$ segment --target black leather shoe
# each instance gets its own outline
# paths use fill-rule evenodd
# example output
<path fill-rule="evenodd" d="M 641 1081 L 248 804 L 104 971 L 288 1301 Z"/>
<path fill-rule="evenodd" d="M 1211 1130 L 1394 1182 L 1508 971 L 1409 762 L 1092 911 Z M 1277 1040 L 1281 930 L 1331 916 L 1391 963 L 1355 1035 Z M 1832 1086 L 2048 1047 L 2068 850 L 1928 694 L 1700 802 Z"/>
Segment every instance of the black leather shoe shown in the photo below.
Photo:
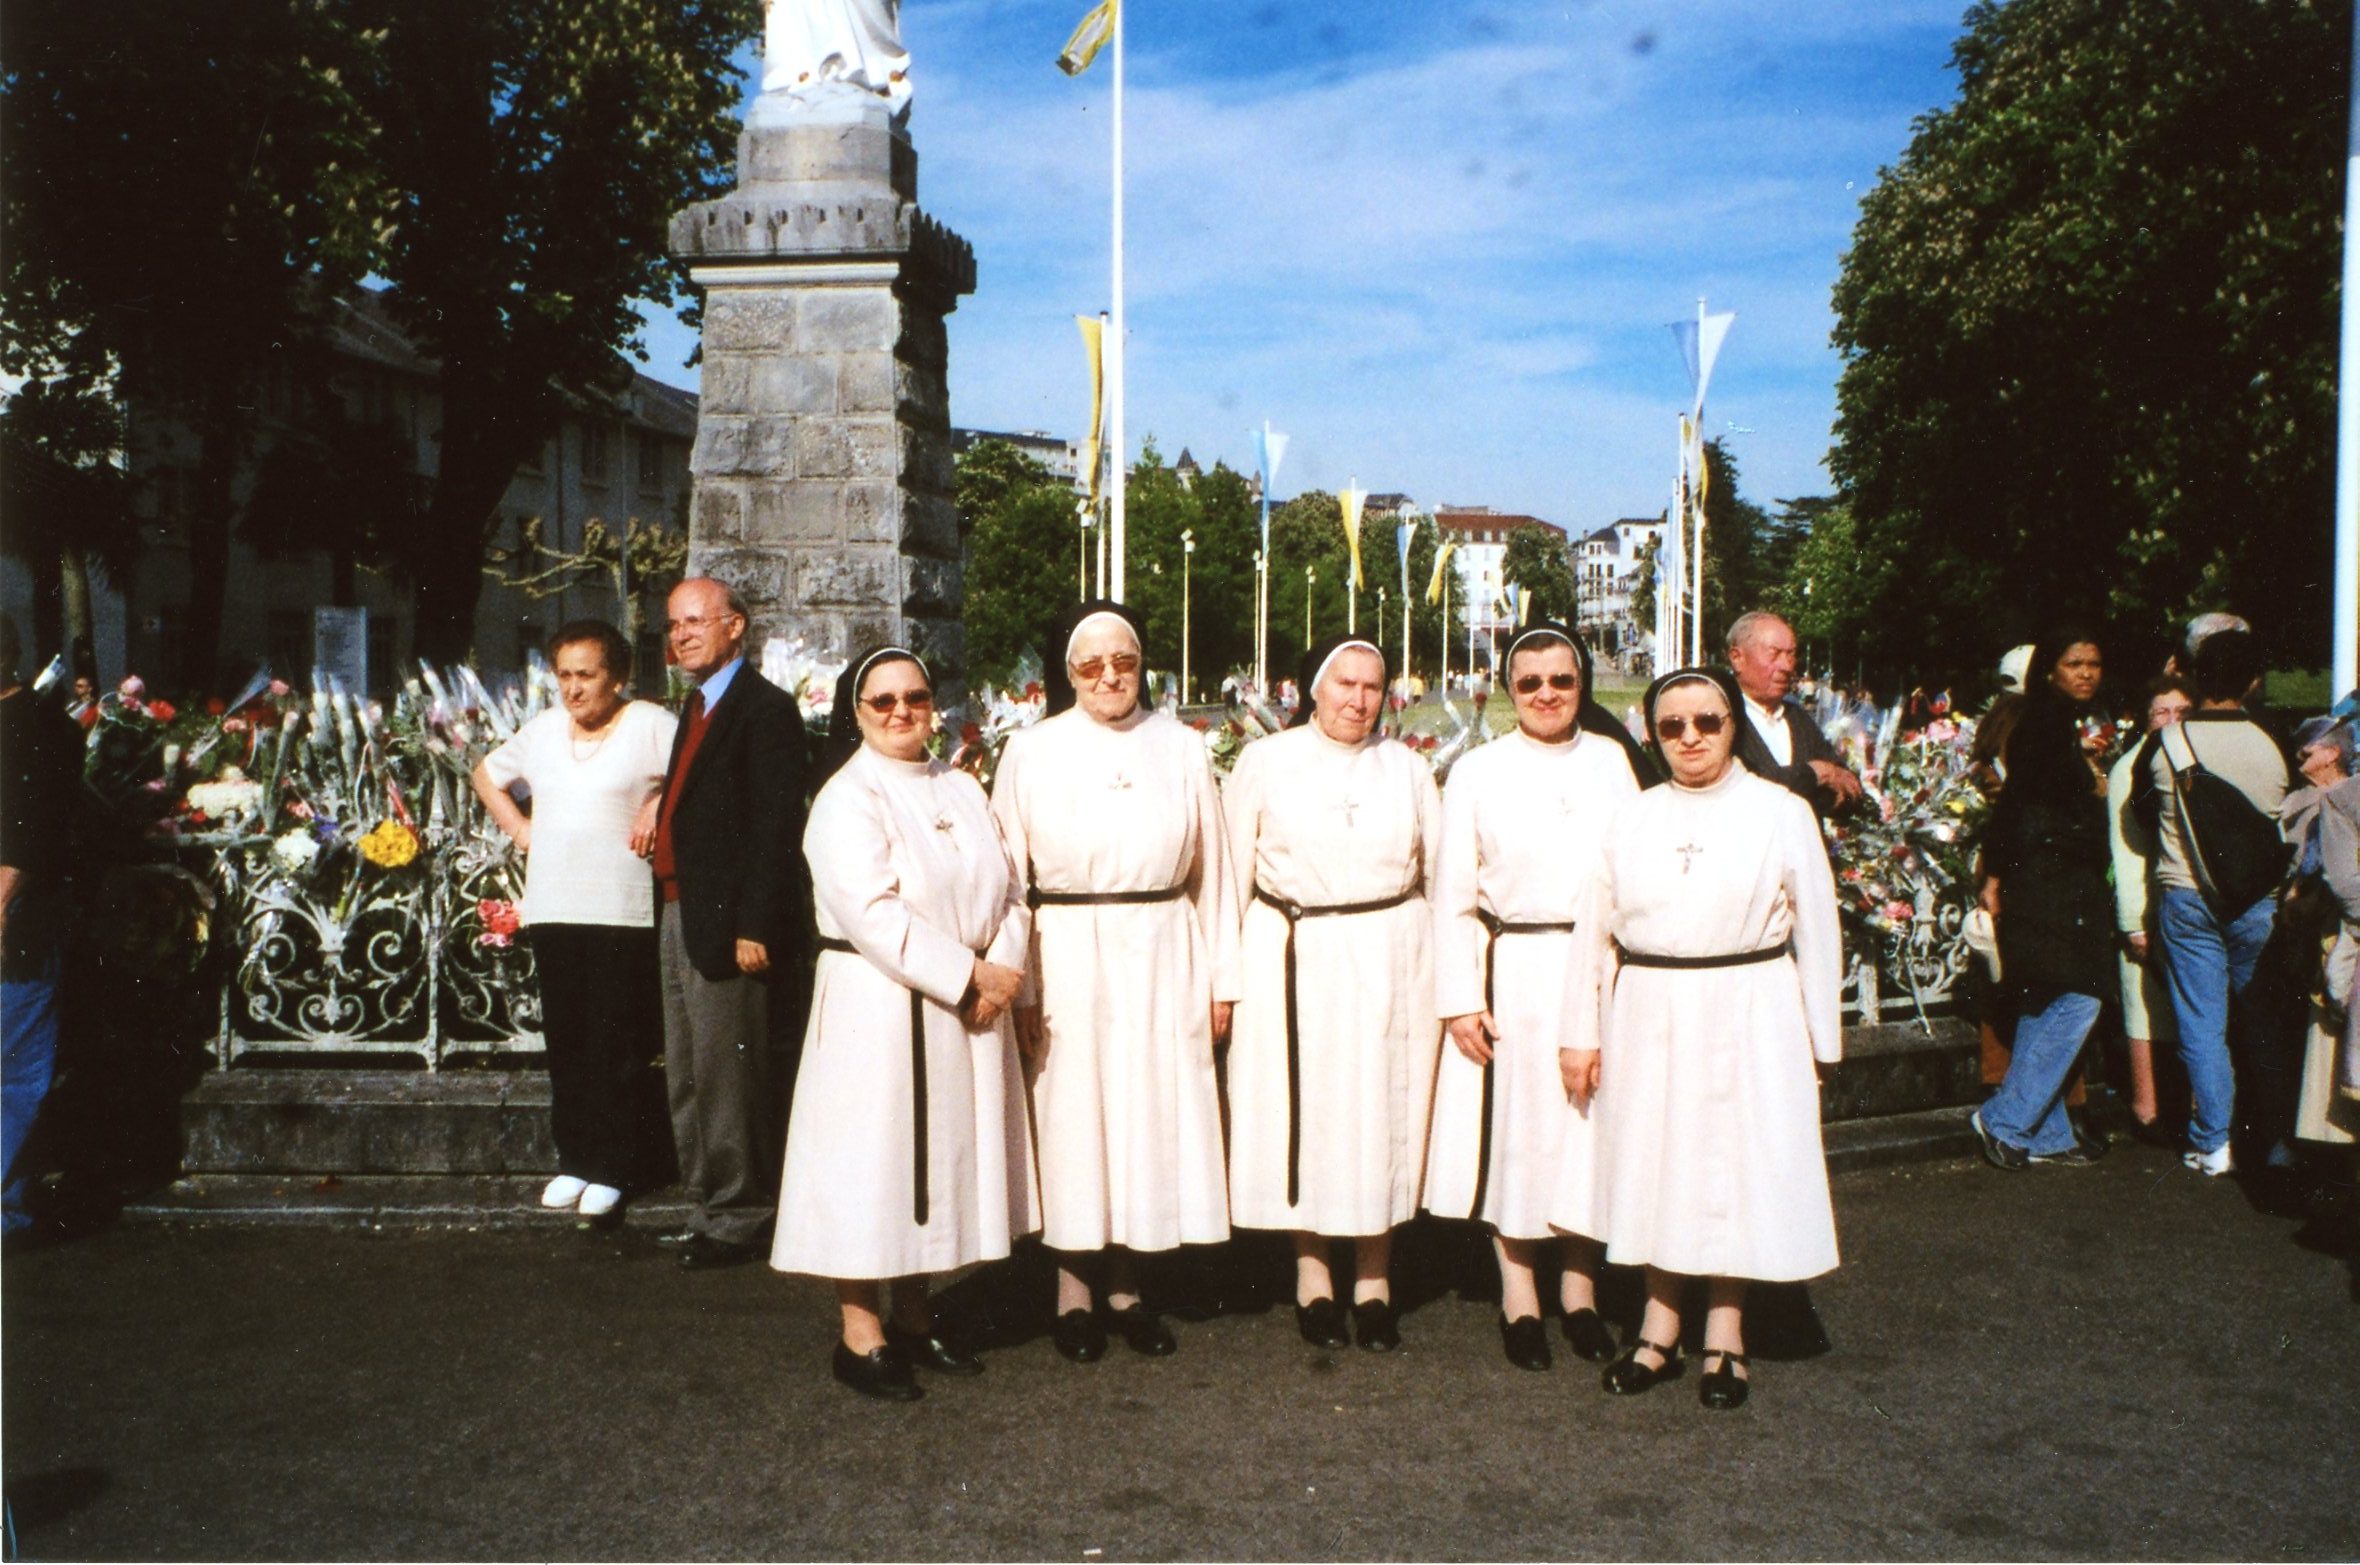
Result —
<path fill-rule="evenodd" d="M 2022 1171 L 2030 1166 L 2030 1154 L 2026 1149 L 2001 1140 L 1988 1130 L 1978 1109 L 1970 1115 L 1970 1125 L 1978 1140 L 1983 1157 L 1992 1167 L 2004 1171 Z"/>
<path fill-rule="evenodd" d="M 1053 1343 L 1058 1353 L 1070 1361 L 1079 1364 L 1094 1363 L 1104 1356 L 1108 1345 L 1107 1332 L 1092 1310 L 1075 1308 L 1059 1316 L 1053 1330 Z"/>
<path fill-rule="evenodd" d="M 754 1259 L 756 1247 L 713 1238 L 710 1234 L 698 1234 L 678 1249 L 678 1264 L 685 1270 L 706 1270 L 727 1268 L 745 1264 Z"/>
<path fill-rule="evenodd" d="M 1298 1329 L 1304 1341 L 1314 1346 L 1324 1348 L 1340 1348 L 1350 1345 L 1343 1311 L 1333 1298 L 1322 1298 L 1296 1307 Z"/>
<path fill-rule="evenodd" d="M 1158 1316 L 1146 1310 L 1143 1304 L 1134 1304 L 1124 1309 L 1110 1313 L 1109 1322 L 1133 1351 L 1144 1356 L 1159 1357 L 1168 1356 L 1176 1352 L 1177 1340 Z"/>
<path fill-rule="evenodd" d="M 1512 1321 L 1503 1318 L 1500 1323 L 1503 1351 L 1508 1361 L 1517 1368 L 1542 1373 L 1552 1368 L 1553 1358 L 1547 1339 L 1544 1323 L 1538 1316 L 1528 1316 Z"/>
<path fill-rule="evenodd" d="M 925 1395 L 916 1383 L 909 1365 L 890 1347 L 883 1347 L 864 1354 L 856 1353 L 840 1341 L 835 1347 L 832 1365 L 833 1377 L 853 1391 L 876 1400 L 907 1403 L 919 1400 Z"/>
<path fill-rule="evenodd" d="M 898 1356 L 914 1367 L 953 1376 L 973 1376 L 983 1374 L 985 1366 L 981 1359 L 953 1337 L 945 1334 L 938 1321 L 923 1332 L 905 1331 L 889 1321 L 885 1326 L 886 1342 Z"/>
<path fill-rule="evenodd" d="M 1750 1381 L 1736 1373 L 1736 1368 L 1751 1363 L 1745 1354 L 1707 1348 L 1703 1356 L 1707 1364 L 1716 1359 L 1721 1361 L 1719 1367 L 1706 1369 L 1699 1379 L 1699 1401 L 1705 1409 L 1718 1411 L 1733 1410 L 1743 1405 L 1749 1393 Z"/>
<path fill-rule="evenodd" d="M 1617 1347 L 1611 1331 L 1595 1308 L 1585 1308 L 1563 1315 L 1561 1322 L 1561 1331 L 1572 1350 L 1578 1357 L 1593 1363 L 1603 1364 L 1611 1362 L 1617 1355 Z"/>
<path fill-rule="evenodd" d="M 1362 1349 L 1374 1352 L 1389 1352 L 1398 1348 L 1401 1342 L 1393 1308 L 1389 1300 L 1374 1299 L 1356 1302 L 1352 1309 L 1353 1335 Z"/>
<path fill-rule="evenodd" d="M 1603 1372 L 1601 1385 L 1610 1394 L 1621 1396 L 1642 1394 L 1662 1382 L 1677 1378 L 1682 1371 L 1682 1362 L 1678 1356 L 1676 1347 L 1650 1343 L 1642 1337 L 1635 1340 L 1633 1346 Z M 1663 1363 L 1651 1367 L 1640 1362 L 1637 1355 L 1642 1348 L 1662 1355 Z"/>

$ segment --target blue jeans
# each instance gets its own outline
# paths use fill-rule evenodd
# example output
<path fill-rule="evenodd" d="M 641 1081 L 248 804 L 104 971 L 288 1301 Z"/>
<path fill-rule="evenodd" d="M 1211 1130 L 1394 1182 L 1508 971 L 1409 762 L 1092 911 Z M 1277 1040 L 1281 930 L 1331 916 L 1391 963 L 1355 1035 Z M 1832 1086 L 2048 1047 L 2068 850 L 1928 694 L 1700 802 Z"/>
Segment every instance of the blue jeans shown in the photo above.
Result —
<path fill-rule="evenodd" d="M 52 1082 L 59 1028 L 57 967 L 53 959 L 44 977 L 0 983 L 0 1135 L 4 1135 L 4 1162 L 0 1162 L 0 1226 L 12 1233 L 31 1224 L 26 1201 L 30 1182 L 18 1160 Z"/>
<path fill-rule="evenodd" d="M 2275 915 L 2275 899 L 2267 894 L 2228 920 L 2220 917 L 2197 891 L 2165 887 L 2160 892 L 2158 932 L 2179 1033 L 2179 1051 L 2191 1083 L 2190 1147 L 2199 1152 L 2213 1152 L 2228 1144 L 2234 1109 L 2234 1080 L 2230 1041 L 2233 1027 L 2243 1045 L 2252 1022 L 2240 1004 L 2255 974 L 2257 962 L 2270 937 Z"/>
<path fill-rule="evenodd" d="M 2008 1068 L 2001 1085 L 1980 1111 L 1985 1129 L 1998 1140 L 2044 1157 L 2072 1149 L 2076 1140 L 2064 1103 L 2069 1076 L 2102 1007 L 2098 996 L 2067 991 L 2044 997 L 2028 997 L 2016 1020 Z"/>

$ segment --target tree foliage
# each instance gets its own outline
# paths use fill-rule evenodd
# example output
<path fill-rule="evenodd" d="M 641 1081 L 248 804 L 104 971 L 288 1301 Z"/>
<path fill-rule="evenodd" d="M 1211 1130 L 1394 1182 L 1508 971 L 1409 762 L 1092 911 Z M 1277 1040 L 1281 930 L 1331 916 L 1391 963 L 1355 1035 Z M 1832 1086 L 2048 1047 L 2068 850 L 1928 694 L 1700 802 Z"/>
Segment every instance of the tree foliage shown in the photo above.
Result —
<path fill-rule="evenodd" d="M 2322 0 L 2225 7 L 2205 0 L 2014 0 L 1974 6 L 1954 52 L 1959 100 L 1919 120 L 1910 147 L 1868 196 L 1835 292 L 1835 342 L 1844 354 L 1833 470 L 1849 504 L 1847 549 L 1807 545 L 1820 593 L 1847 566 L 1839 600 L 1878 604 L 1859 630 L 1870 655 L 1940 647 L 1954 662 L 1978 662 L 2064 613 L 2099 614 L 2144 633 L 2191 607 L 2242 606 L 2270 642 L 2291 650 L 2326 616 L 2325 520 L 2331 508 L 2338 226 L 2351 4 Z"/>
<path fill-rule="evenodd" d="M 1502 562 L 1502 576 L 1506 582 L 1521 586 L 1533 602 L 1528 619 L 1546 619 L 1573 626 L 1578 608 L 1577 576 L 1566 536 L 1551 527 L 1522 527 L 1509 534 Z"/>

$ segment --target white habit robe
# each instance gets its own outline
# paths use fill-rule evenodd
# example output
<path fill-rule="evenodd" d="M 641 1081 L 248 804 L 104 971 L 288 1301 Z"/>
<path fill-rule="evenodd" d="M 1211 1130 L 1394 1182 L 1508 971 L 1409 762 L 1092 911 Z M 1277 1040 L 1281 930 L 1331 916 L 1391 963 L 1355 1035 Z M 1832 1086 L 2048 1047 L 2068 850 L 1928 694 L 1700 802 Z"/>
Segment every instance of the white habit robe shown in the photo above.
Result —
<path fill-rule="evenodd" d="M 1564 1161 L 1586 1166 L 1596 1150 L 1592 1119 L 1568 1103 L 1557 1058 L 1571 934 L 1505 931 L 1494 942 L 1481 915 L 1510 924 L 1571 924 L 1617 813 L 1640 790 L 1621 746 L 1579 731 L 1565 744 L 1543 744 L 1518 731 L 1472 751 L 1454 767 L 1442 797 L 1442 833 L 1433 884 L 1435 1008 L 1445 1018 L 1486 1010 L 1486 951 L 1490 952 L 1490 1007 L 1500 1034 L 1494 1045 L 1490 1135 L 1483 1133 L 1486 1068 L 1473 1063 L 1445 1034 L 1435 1094 L 1423 1205 L 1438 1216 L 1480 1219 L 1508 1239 L 1548 1239 L 1553 1223 L 1586 1235 L 1598 1232 L 1583 1190 L 1571 1205 L 1554 1206 Z"/>
<path fill-rule="evenodd" d="M 944 1271 L 1008 1255 L 1012 1239 L 1037 1228 L 1037 1200 L 1020 1069 L 1009 1021 L 972 1032 L 956 1013 L 979 953 L 1009 968 L 1022 966 L 1028 924 L 1005 847 L 975 779 L 936 761 L 900 762 L 864 746 L 820 789 L 802 843 L 813 877 L 820 934 L 852 943 L 855 952 L 821 950 L 788 1131 L 772 1263 L 777 1270 L 841 1279 L 893 1278 Z M 925 1069 L 926 1222 L 916 1221 L 916 1099 L 911 1020 L 911 991 L 920 995 Z"/>
<path fill-rule="evenodd" d="M 1022 884 L 1050 893 L 1095 894 L 1183 889 L 1184 895 L 1159 902 L 1036 906 L 1024 1004 L 1040 1004 L 1046 1044 L 1032 1081 L 1046 1246 L 1085 1253 L 1113 1244 L 1147 1252 L 1225 1240 L 1230 1232 L 1210 1003 L 1236 997 L 1236 894 L 1209 755 L 1199 735 L 1167 715 L 1136 712 L 1118 724 L 1102 724 L 1077 706 L 1011 737 L 1000 762 L 991 803 Z"/>
<path fill-rule="evenodd" d="M 1565 1047 L 1601 1051 L 1595 1171 L 1569 1155 L 1552 1215 L 1563 1228 L 1600 1215 L 1609 1261 L 1693 1275 L 1796 1281 L 1830 1271 L 1839 1261 L 1822 1144 L 1815 1063 L 1840 1060 L 1841 945 L 1831 872 L 1811 808 L 1793 793 L 1734 764 L 1720 782 L 1696 791 L 1672 783 L 1641 794 L 1619 812 L 1579 919 L 1566 991 Z M 1727 956 L 1792 942 L 1792 958 L 1685 971 L 1620 963 L 1616 950 L 1675 957 Z"/>
<path fill-rule="evenodd" d="M 1231 1218 L 1238 1226 L 1349 1236 L 1380 1235 L 1411 1218 L 1417 1207 L 1441 1030 L 1434 1009 L 1428 879 L 1437 857 L 1441 814 L 1438 792 L 1425 761 L 1389 738 L 1343 746 L 1306 723 L 1246 746 L 1225 790 L 1224 810 L 1241 885 L 1243 996 L 1235 1013 L 1228 1065 Z M 1290 1128 L 1285 983 L 1286 915 L 1253 895 L 1255 886 L 1305 908 L 1410 897 L 1383 912 L 1303 918 L 1295 924 L 1301 1108 L 1298 1200 L 1288 1202 Z"/>

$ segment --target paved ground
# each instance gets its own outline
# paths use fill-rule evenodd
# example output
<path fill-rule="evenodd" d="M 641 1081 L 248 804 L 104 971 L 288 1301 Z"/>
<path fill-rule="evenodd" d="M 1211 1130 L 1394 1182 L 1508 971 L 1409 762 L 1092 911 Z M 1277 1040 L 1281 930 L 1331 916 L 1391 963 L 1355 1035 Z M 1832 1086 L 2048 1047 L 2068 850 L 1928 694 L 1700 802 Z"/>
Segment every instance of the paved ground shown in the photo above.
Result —
<path fill-rule="evenodd" d="M 1477 1253 L 1455 1230 L 1421 1230 L 1405 1261 L 1406 1350 L 1392 1357 L 1308 1350 L 1256 1279 L 1282 1274 L 1265 1246 L 1165 1274 L 1164 1297 L 1190 1308 L 1176 1359 L 1066 1366 L 1043 1341 L 1046 1278 L 1036 1258 L 969 1279 L 955 1293 L 1000 1339 L 989 1373 L 903 1409 L 858 1403 L 824 1378 L 833 1322 L 822 1290 L 756 1270 L 682 1275 L 640 1233 L 324 1231 L 318 1228 L 128 1227 L 10 1260 L 5 1266 L 5 1474 L 27 1558 L 1297 1558 L 1886 1557 L 2351 1558 L 2360 1553 L 2360 1308 L 2350 1261 L 2305 1247 L 2299 1221 L 2261 1215 L 2227 1182 L 2201 1182 L 2146 1148 L 2126 1147 L 2097 1169 L 2002 1176 L 1968 1164 L 1851 1173 L 1836 1187 L 1847 1265 L 1810 1292 L 1831 1348 L 1814 1355 L 1812 1320 L 1792 1295 L 1757 1326 L 1758 1393 L 1738 1415 L 1703 1414 L 1688 1379 L 1631 1402 L 1608 1400 L 1585 1365 L 1523 1375 L 1500 1361 Z"/>

